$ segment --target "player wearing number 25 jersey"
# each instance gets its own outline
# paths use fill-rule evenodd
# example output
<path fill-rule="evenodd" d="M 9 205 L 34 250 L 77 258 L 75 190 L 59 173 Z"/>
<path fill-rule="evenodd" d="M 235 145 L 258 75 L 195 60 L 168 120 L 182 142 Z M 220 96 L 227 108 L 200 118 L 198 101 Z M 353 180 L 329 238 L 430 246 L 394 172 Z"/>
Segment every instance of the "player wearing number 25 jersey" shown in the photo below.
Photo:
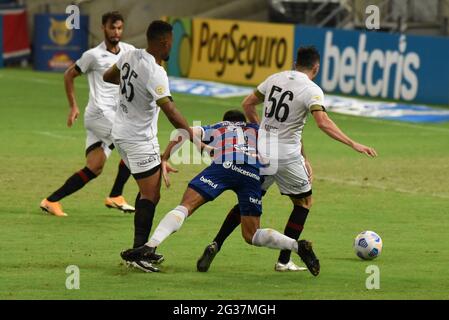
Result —
<path fill-rule="evenodd" d="M 170 95 L 169 86 L 167 75 L 161 64 L 163 60 L 168 60 L 173 38 L 171 25 L 163 21 L 153 21 L 149 26 L 146 33 L 147 41 L 147 48 L 132 51 L 125 54 L 104 74 L 103 79 L 108 82 L 120 84 L 120 101 L 112 129 L 112 137 L 120 155 L 130 170 L 136 181 L 139 188 L 139 194 L 136 200 L 136 209 L 134 223 L 134 242 L 133 247 L 139 247 L 146 243 L 151 230 L 155 209 L 160 197 L 161 173 L 160 151 L 157 136 L 157 123 L 160 110 L 163 111 L 174 127 L 185 130 L 192 139 L 192 131 L 184 118 L 177 109 Z M 153 268 L 152 263 L 160 263 L 164 257 L 154 255 L 150 260 L 132 264 L 138 268 Z"/>

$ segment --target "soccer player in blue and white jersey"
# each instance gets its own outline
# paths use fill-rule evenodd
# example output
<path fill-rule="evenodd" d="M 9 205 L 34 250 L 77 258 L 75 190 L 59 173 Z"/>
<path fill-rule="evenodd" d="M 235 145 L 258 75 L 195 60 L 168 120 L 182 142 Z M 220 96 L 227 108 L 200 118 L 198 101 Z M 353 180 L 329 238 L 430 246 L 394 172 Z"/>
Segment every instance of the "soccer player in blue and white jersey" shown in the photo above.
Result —
<path fill-rule="evenodd" d="M 148 263 L 152 261 L 156 248 L 170 235 L 180 229 L 185 219 L 191 215 L 202 205 L 215 199 L 228 189 L 236 193 L 240 210 L 242 234 L 246 242 L 252 245 L 297 252 L 314 276 L 318 275 L 320 267 L 319 263 L 314 254 L 310 242 L 306 240 L 297 241 L 269 228 L 260 229 L 260 217 L 262 213 L 262 179 L 259 173 L 259 169 L 264 161 L 258 156 L 257 147 L 258 124 L 247 123 L 243 113 L 236 110 L 226 112 L 222 121 L 216 125 L 192 128 L 194 135 L 200 136 L 202 141 L 213 148 L 213 163 L 190 181 L 180 204 L 166 215 L 161 221 L 149 240 L 144 246 L 124 251 L 121 255 L 123 259 L 132 265 L 146 272 L 152 272 L 159 271 Z M 164 178 L 167 179 L 168 168 L 167 163 L 171 153 L 177 142 L 172 141 L 167 148 L 162 158 Z"/>
<path fill-rule="evenodd" d="M 332 138 L 350 147 L 357 152 L 372 157 L 377 157 L 376 149 L 361 144 L 348 137 L 327 115 L 324 104 L 324 94 L 322 90 L 313 80 L 318 75 L 320 64 L 320 55 L 315 47 L 300 47 L 297 52 L 295 69 L 276 73 L 270 76 L 258 86 L 256 90 L 245 98 L 242 104 L 244 111 L 250 122 L 260 124 L 258 144 L 260 153 L 269 160 L 271 167 L 277 169 L 270 172 L 263 172 L 266 174 L 262 188 L 265 193 L 275 182 L 278 186 L 281 194 L 290 197 L 293 208 L 283 233 L 293 239 L 299 239 L 312 205 L 312 186 L 310 166 L 305 158 L 302 142 L 302 134 L 308 114 L 311 114 L 319 128 Z M 207 246 L 197 265 L 198 271 L 207 271 L 213 259 L 226 239 L 239 224 L 239 206 L 236 205 L 229 213 L 221 228 L 211 244 Z M 290 251 L 282 250 L 275 265 L 275 271 L 301 271 L 290 259 Z M 263 102 L 263 110 L 261 122 L 257 113 L 256 106 Z"/>

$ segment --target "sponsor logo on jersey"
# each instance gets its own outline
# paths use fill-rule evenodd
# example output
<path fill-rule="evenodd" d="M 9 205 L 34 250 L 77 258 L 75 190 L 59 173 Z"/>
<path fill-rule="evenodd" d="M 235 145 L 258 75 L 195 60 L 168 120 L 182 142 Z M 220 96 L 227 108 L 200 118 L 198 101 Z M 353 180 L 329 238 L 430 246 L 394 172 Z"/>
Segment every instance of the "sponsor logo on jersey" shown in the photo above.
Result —
<path fill-rule="evenodd" d="M 158 86 L 157 88 L 156 86 L 156 92 L 159 96 L 160 95 L 164 94 L 165 90 L 166 89 L 162 86 Z"/>
<path fill-rule="evenodd" d="M 226 169 L 227 169 L 231 168 L 232 164 L 232 162 L 230 161 L 226 161 L 223 163 L 223 167 Z"/>
<path fill-rule="evenodd" d="M 271 125 L 266 124 L 265 123 L 264 128 L 267 132 L 276 132 L 280 129 L 279 128 Z"/>
<path fill-rule="evenodd" d="M 120 106 L 123 112 L 127 114 L 128 113 L 128 109 L 127 106 L 122 103 L 121 102 Z"/>
<path fill-rule="evenodd" d="M 137 166 L 142 167 L 158 159 L 157 158 L 156 156 L 149 156 L 148 158 L 141 161 L 137 162 Z"/>
<path fill-rule="evenodd" d="M 258 205 L 262 205 L 262 200 L 260 199 L 256 199 L 252 197 L 249 197 L 250 204 L 251 203 Z"/>
<path fill-rule="evenodd" d="M 219 186 L 217 185 L 219 184 L 215 183 L 209 179 L 208 179 L 203 176 L 201 176 L 200 181 L 206 184 L 207 184 L 214 189 L 215 189 Z"/>
<path fill-rule="evenodd" d="M 247 171 L 240 167 L 235 165 L 230 161 L 226 161 L 223 163 L 223 167 L 226 169 L 230 169 L 238 173 L 256 180 L 259 181 L 260 181 L 260 177 L 258 174 Z"/>

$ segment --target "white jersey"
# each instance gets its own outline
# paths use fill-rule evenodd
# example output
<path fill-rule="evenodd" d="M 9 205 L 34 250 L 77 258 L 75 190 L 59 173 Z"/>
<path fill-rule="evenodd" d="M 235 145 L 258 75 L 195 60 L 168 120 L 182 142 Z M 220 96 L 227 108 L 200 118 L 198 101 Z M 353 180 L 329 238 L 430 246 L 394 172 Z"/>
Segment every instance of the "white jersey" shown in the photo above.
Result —
<path fill-rule="evenodd" d="M 104 72 L 112 66 L 124 53 L 135 49 L 135 47 L 127 43 L 119 42 L 119 52 L 115 54 L 107 50 L 106 44 L 103 42 L 97 46 L 83 53 L 83 55 L 76 62 L 77 70 L 83 73 L 87 74 L 89 86 L 89 100 L 84 114 L 91 117 L 97 117 L 102 115 L 108 117 L 112 121 L 118 103 L 119 95 L 118 86 L 110 83 L 104 82 L 103 77 Z"/>
<path fill-rule="evenodd" d="M 156 63 L 155 58 L 144 49 L 139 49 L 124 54 L 116 63 L 117 67 L 120 71 L 120 100 L 113 126 L 112 133 L 114 140 L 121 141 L 152 141 L 157 148 L 158 146 L 157 133 L 158 129 L 157 125 L 160 108 L 157 103 L 163 103 L 170 98 L 169 84 L 167 74 L 164 68 Z"/>
<path fill-rule="evenodd" d="M 306 74 L 296 71 L 284 71 L 272 75 L 257 87 L 257 91 L 264 95 L 264 102 L 263 115 L 259 132 L 259 151 L 261 155 L 271 160 L 275 160 L 281 163 L 290 163 L 301 159 L 301 137 L 308 113 L 311 111 L 324 109 L 324 94 L 320 87 L 310 80 Z"/>

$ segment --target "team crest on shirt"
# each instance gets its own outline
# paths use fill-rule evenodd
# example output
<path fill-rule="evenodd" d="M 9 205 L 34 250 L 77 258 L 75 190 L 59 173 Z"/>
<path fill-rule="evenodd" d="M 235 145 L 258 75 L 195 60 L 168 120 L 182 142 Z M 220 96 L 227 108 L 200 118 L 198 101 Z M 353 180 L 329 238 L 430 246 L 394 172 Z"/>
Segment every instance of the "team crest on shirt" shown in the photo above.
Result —
<path fill-rule="evenodd" d="M 156 93 L 160 95 L 164 94 L 165 90 L 166 89 L 162 86 L 158 86 L 157 88 L 156 86 Z"/>

